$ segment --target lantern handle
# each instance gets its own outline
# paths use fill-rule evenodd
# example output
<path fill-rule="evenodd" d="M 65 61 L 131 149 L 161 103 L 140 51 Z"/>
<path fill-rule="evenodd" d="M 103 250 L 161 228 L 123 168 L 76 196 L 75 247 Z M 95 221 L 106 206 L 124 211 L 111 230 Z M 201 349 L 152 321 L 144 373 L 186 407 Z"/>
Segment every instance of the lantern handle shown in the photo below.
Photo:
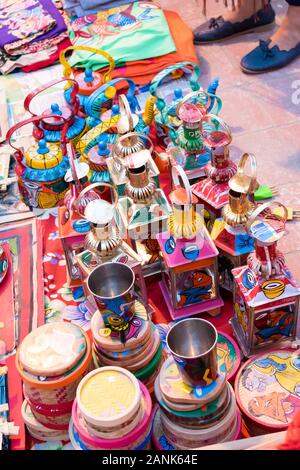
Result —
<path fill-rule="evenodd" d="M 221 118 L 214 114 L 210 114 L 210 113 L 202 117 L 201 121 L 200 122 L 200 127 L 201 127 L 203 122 L 207 122 L 209 120 L 213 121 L 217 121 L 224 129 L 226 133 L 229 138 L 229 142 L 225 145 L 229 145 L 232 141 L 232 134 L 230 129 L 226 122 Z M 207 132 L 207 135 L 211 134 L 209 133 L 211 132 Z M 213 145 L 210 146 L 213 147 Z"/>
<path fill-rule="evenodd" d="M 180 187 L 185 189 L 187 195 L 189 200 L 188 204 L 192 204 L 192 200 L 193 200 L 192 196 L 192 192 L 190 184 L 186 174 L 182 167 L 178 165 L 174 165 L 171 170 L 172 176 L 172 180 L 174 189 L 176 189 Z M 177 176 L 180 176 L 182 183 L 183 184 L 180 184 L 179 177 Z"/>
<path fill-rule="evenodd" d="M 115 67 L 115 62 L 112 56 L 105 51 L 101 49 L 94 48 L 87 46 L 70 46 L 63 50 L 60 54 L 59 59 L 63 67 L 63 76 L 68 79 L 72 73 L 72 68 L 66 58 L 65 54 L 70 51 L 85 51 L 100 55 L 107 59 L 109 66 L 108 71 L 103 74 L 103 82 L 106 83 L 112 79 L 111 74 Z"/>
<path fill-rule="evenodd" d="M 73 79 L 69 78 L 63 78 L 61 79 L 57 79 L 49 82 L 36 89 L 28 95 L 26 97 L 24 101 L 24 106 L 25 110 L 29 112 L 33 116 L 37 116 L 30 108 L 31 103 L 34 98 L 39 94 L 52 87 L 60 83 L 65 82 L 72 84 L 71 99 L 71 104 L 73 107 L 73 113 L 78 116 L 79 107 L 80 103 L 77 95 L 79 90 L 79 86 L 77 82 Z M 56 120 L 58 117 L 58 115 L 55 115 Z M 63 118 L 60 115 L 59 118 Z"/>
<path fill-rule="evenodd" d="M 179 115 L 179 113 L 182 106 L 186 103 L 192 99 L 200 96 L 205 97 L 207 97 L 208 101 L 207 104 L 204 105 L 206 109 L 206 111 L 210 108 L 211 104 L 211 96 L 216 96 L 211 94 L 203 90 L 197 90 L 199 91 L 194 91 L 187 94 L 178 104 L 176 108 L 176 113 L 178 117 Z M 197 106 L 197 103 L 194 105 Z"/>
<path fill-rule="evenodd" d="M 128 119 L 129 127 L 129 132 L 133 132 L 134 126 L 133 118 L 129 103 L 127 98 L 125 94 L 120 94 L 118 100 L 120 112 L 120 118 L 118 123 L 118 125 L 123 116 L 124 117 Z"/>
<path fill-rule="evenodd" d="M 77 207 L 80 208 L 80 202 L 82 198 L 85 194 L 91 190 L 96 188 L 97 187 L 105 187 L 110 189 L 112 193 L 112 198 L 113 202 L 111 204 L 115 210 L 116 208 L 119 200 L 117 191 L 116 190 L 111 184 L 107 183 L 105 183 L 97 182 L 87 186 L 79 193 L 77 201 Z M 85 219 L 87 220 L 85 213 L 81 213 L 79 210 L 79 215 Z"/>
<path fill-rule="evenodd" d="M 57 118 L 57 115 L 50 114 L 46 114 L 41 116 L 33 116 L 25 120 L 18 123 L 9 129 L 6 135 L 6 139 L 11 147 L 16 151 L 14 156 L 17 161 L 17 156 L 23 157 L 23 153 L 20 148 L 12 144 L 11 139 L 14 133 L 19 129 L 28 124 L 33 123 L 37 123 L 37 128 L 38 126 L 42 133 L 43 129 L 39 127 L 42 119 L 54 118 Z M 63 148 L 63 154 L 66 154 L 66 145 L 68 141 L 67 134 L 66 136 L 69 126 L 68 121 L 63 117 L 60 118 L 64 121 L 64 125 L 61 134 L 61 141 Z"/>
<path fill-rule="evenodd" d="M 252 213 L 247 222 L 246 227 L 247 231 L 249 232 L 251 228 L 252 225 L 258 216 L 259 215 L 267 209 L 270 208 L 274 208 L 279 207 L 283 209 L 283 215 L 277 215 L 278 218 L 285 224 L 288 218 L 288 211 L 286 207 L 281 203 L 277 201 L 270 201 L 263 204 L 260 204 Z"/>
<path fill-rule="evenodd" d="M 232 178 L 239 177 L 243 177 L 245 173 L 245 166 L 248 161 L 250 161 L 250 164 L 251 172 L 249 176 L 250 177 L 250 181 L 249 186 L 246 192 L 248 194 L 253 194 L 257 188 L 256 186 L 257 182 L 257 161 L 255 155 L 251 153 L 244 153 L 241 158 L 238 164 L 237 169 L 236 175 Z"/>

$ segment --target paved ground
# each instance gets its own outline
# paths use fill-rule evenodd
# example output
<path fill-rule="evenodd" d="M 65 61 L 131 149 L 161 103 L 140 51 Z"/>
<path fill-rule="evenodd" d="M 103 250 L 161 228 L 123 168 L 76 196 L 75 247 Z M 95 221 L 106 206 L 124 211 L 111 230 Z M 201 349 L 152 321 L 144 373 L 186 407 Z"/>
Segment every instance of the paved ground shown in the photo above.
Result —
<path fill-rule="evenodd" d="M 239 67 L 240 58 L 257 45 L 258 38 L 267 39 L 271 32 L 249 34 L 228 40 L 217 45 L 197 46 L 197 52 L 201 66 L 203 87 L 207 85 L 215 76 L 220 78 L 219 94 L 223 101 L 222 116 L 231 127 L 233 134 L 232 156 L 236 160 L 245 152 L 253 152 L 258 159 L 259 182 L 277 186 L 280 191 L 277 199 L 295 209 L 300 209 L 300 58 L 284 69 L 266 74 L 254 76 L 244 74 Z M 294 221 L 287 224 L 288 234 L 280 243 L 280 247 L 287 255 L 287 260 L 291 269 L 300 281 L 300 222 Z M 160 0 L 161 6 L 177 11 L 190 27 L 194 28 L 206 19 L 202 16 L 201 0 L 176 0 Z M 217 4 L 212 0 L 208 0 L 207 16 L 211 17 L 222 13 L 223 4 L 222 0 Z M 279 24 L 285 12 L 286 4 L 285 0 L 272 0 L 277 13 L 277 24 Z"/>

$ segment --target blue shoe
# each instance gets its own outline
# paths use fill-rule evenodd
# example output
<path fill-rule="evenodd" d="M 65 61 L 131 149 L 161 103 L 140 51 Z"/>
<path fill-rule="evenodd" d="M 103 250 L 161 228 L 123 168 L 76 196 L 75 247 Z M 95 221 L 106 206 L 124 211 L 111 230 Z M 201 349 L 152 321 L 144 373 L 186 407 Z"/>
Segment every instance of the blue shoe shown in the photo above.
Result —
<path fill-rule="evenodd" d="M 225 21 L 223 17 L 212 18 L 207 22 L 201 25 L 194 30 L 194 44 L 203 44 L 221 41 L 228 38 L 242 34 L 270 29 L 270 25 L 274 25 L 275 16 L 275 12 L 270 4 L 265 7 L 266 8 L 260 10 L 248 18 L 240 22 L 233 23 L 229 21 Z"/>
<path fill-rule="evenodd" d="M 243 58 L 240 65 L 242 69 L 245 73 L 253 74 L 257 74 L 279 69 L 286 66 L 300 55 L 300 42 L 293 48 L 289 50 L 280 50 L 278 46 L 269 47 L 271 40 L 266 41 L 260 40 L 259 46 L 258 46 Z"/>

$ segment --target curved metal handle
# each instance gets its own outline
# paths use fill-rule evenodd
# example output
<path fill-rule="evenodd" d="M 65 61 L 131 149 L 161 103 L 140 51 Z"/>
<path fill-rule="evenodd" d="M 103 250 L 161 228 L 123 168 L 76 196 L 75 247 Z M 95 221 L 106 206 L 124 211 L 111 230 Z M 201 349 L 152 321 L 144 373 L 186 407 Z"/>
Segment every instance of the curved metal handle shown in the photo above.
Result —
<path fill-rule="evenodd" d="M 38 128 L 41 120 L 44 119 L 53 118 L 57 118 L 57 115 L 49 114 L 40 116 L 34 116 L 25 120 L 20 122 L 14 126 L 10 128 L 6 135 L 6 139 L 8 143 L 19 155 L 23 155 L 19 148 L 12 144 L 11 139 L 14 133 L 19 129 L 28 124 L 33 123 L 38 123 Z M 60 118 L 64 121 L 64 125 L 61 134 L 61 142 L 63 146 L 63 153 L 66 154 L 66 143 L 68 142 L 67 133 L 69 127 L 69 123 L 64 117 L 60 116 Z M 44 131 L 40 128 L 42 132 Z"/>
<path fill-rule="evenodd" d="M 250 181 L 249 187 L 247 193 L 251 194 L 256 190 L 256 186 L 255 186 L 257 179 L 257 163 L 255 155 L 251 153 L 247 153 L 243 154 L 238 164 L 236 176 L 244 176 L 245 172 L 245 167 L 246 163 L 250 160 L 250 163 L 251 173 L 249 176 L 251 180 Z"/>
<path fill-rule="evenodd" d="M 65 56 L 66 53 L 70 51 L 85 51 L 94 53 L 102 56 L 106 58 L 108 62 L 109 66 L 109 70 L 103 74 L 103 82 L 106 83 L 111 80 L 111 74 L 115 67 L 115 62 L 112 56 L 102 49 L 98 49 L 87 46 L 70 46 L 62 51 L 60 54 L 59 59 L 63 67 L 63 77 L 69 78 L 72 73 L 72 69 Z"/>
<path fill-rule="evenodd" d="M 128 119 L 129 128 L 129 132 L 133 132 L 134 126 L 133 118 L 129 103 L 127 98 L 125 94 L 120 94 L 118 100 L 120 112 L 120 118 L 118 123 L 118 127 L 122 117 L 124 117 Z"/>
<path fill-rule="evenodd" d="M 178 165 L 174 165 L 171 170 L 172 176 L 173 187 L 176 189 L 182 187 L 185 189 L 187 195 L 189 200 L 188 204 L 192 204 L 192 192 L 190 184 L 186 174 L 182 167 Z M 181 180 L 182 180 L 183 186 L 180 183 L 178 176 L 180 176 Z"/>
<path fill-rule="evenodd" d="M 153 144 L 151 139 L 146 135 L 141 133 L 135 132 L 129 132 L 119 137 L 115 143 L 112 148 L 112 152 L 114 159 L 115 157 L 115 151 L 117 144 L 128 138 L 135 136 L 137 137 L 141 137 L 141 138 L 146 140 L 150 145 L 149 150 L 152 155 L 153 149 Z"/>
<path fill-rule="evenodd" d="M 224 129 L 229 138 L 229 141 L 226 145 L 230 144 L 232 140 L 232 135 L 231 131 L 229 127 L 224 120 L 217 116 L 217 115 L 212 114 L 208 114 L 204 116 L 203 117 L 200 122 L 200 128 L 202 124 L 202 123 L 210 120 L 215 121 L 217 121 Z M 211 133 L 207 132 L 208 135 Z M 211 147 L 214 147 L 212 144 Z"/>
<path fill-rule="evenodd" d="M 97 182 L 87 186 L 79 193 L 77 201 L 77 207 L 80 208 L 80 204 L 81 200 L 85 194 L 94 189 L 97 187 L 105 187 L 109 188 L 112 192 L 113 196 L 113 202 L 111 203 L 114 209 L 117 207 L 118 201 L 119 199 L 118 194 L 115 188 L 111 184 L 107 183 L 106 183 Z M 85 214 L 86 213 L 82 213 L 79 211 L 80 216 L 87 220 Z"/>
<path fill-rule="evenodd" d="M 273 207 L 281 207 L 283 210 L 283 215 L 278 215 L 277 217 L 285 224 L 288 218 L 288 211 L 286 207 L 281 203 L 277 201 L 270 201 L 265 203 L 258 206 L 253 212 L 247 222 L 246 227 L 247 231 L 250 231 L 252 225 L 258 216 L 260 214 L 266 210 L 267 209 Z"/>
<path fill-rule="evenodd" d="M 78 92 L 78 83 L 73 79 L 67 78 L 64 78 L 60 79 L 54 80 L 36 89 L 25 98 L 24 102 L 24 106 L 25 110 L 29 112 L 32 116 L 36 116 L 36 114 L 30 109 L 30 105 L 33 99 L 39 94 L 57 84 L 64 82 L 71 82 L 73 86 L 72 85 L 71 99 L 71 103 L 74 107 L 74 114 L 78 114 L 79 104 L 79 100 L 77 96 Z M 57 119 L 57 114 L 56 117 Z"/>
<path fill-rule="evenodd" d="M 207 111 L 211 104 L 211 96 L 216 96 L 211 94 L 203 90 L 197 90 L 199 91 L 194 91 L 190 93 L 187 94 L 178 104 L 176 108 L 176 114 L 179 115 L 179 112 L 183 104 L 184 104 L 192 99 L 202 95 L 202 96 L 206 96 L 208 99 L 208 103 L 204 105 Z M 196 104 L 195 104 L 196 106 L 198 105 Z"/>

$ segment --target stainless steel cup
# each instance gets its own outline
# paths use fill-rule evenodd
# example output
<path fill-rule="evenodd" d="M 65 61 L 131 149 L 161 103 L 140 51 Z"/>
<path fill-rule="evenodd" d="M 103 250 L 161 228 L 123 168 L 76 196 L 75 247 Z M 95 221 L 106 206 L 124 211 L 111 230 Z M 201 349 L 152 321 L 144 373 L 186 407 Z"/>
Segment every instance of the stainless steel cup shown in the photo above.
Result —
<path fill-rule="evenodd" d="M 218 374 L 217 351 L 217 331 L 211 323 L 203 319 L 191 318 L 179 322 L 174 325 L 167 334 L 166 341 L 168 347 L 173 357 L 176 362 L 184 380 L 188 384 L 194 387 L 204 387 L 216 379 Z"/>

